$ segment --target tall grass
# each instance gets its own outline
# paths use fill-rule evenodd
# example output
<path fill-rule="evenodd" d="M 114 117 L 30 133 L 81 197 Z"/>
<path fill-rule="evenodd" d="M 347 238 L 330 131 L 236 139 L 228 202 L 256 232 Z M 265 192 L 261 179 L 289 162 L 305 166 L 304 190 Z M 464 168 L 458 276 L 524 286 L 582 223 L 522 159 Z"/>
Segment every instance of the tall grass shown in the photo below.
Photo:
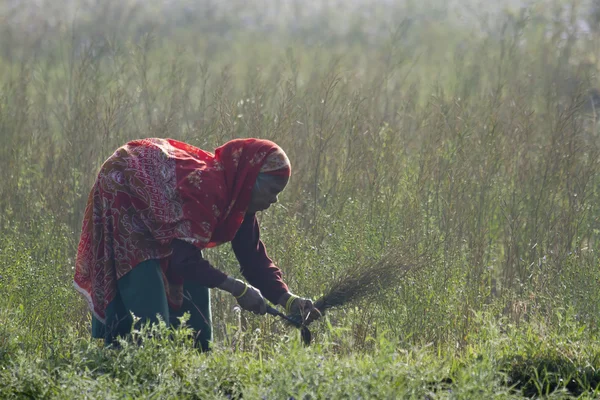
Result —
<path fill-rule="evenodd" d="M 337 342 L 342 352 L 371 348 L 382 331 L 411 346 L 433 343 L 441 350 L 465 349 L 481 329 L 480 312 L 517 325 L 539 323 L 556 333 L 568 317 L 591 338 L 597 334 L 600 306 L 598 249 L 600 226 L 599 134 L 590 89 L 597 86 L 598 31 L 579 32 L 575 13 L 585 13 L 585 3 L 564 7 L 562 3 L 496 14 L 494 20 L 474 19 L 471 25 L 457 25 L 445 6 L 425 14 L 415 6 L 390 8 L 386 16 L 404 14 L 403 21 L 390 19 L 373 33 L 368 30 L 371 21 L 357 13 L 350 29 L 330 32 L 323 26 L 338 26 L 331 20 L 297 19 L 299 30 L 260 23 L 243 28 L 225 20 L 240 21 L 247 11 L 223 15 L 209 6 L 186 20 L 161 21 L 149 8 L 133 8 L 109 3 L 80 19 L 61 20 L 41 33 L 19 33 L 19 24 L 5 25 L 0 60 L 0 229 L 0 310 L 21 308 L 24 327 L 32 334 L 50 335 L 60 326 L 74 326 L 78 335 L 86 335 L 87 312 L 69 286 L 84 204 L 98 168 L 116 147 L 131 139 L 156 136 L 176 138 L 209 150 L 235 137 L 264 137 L 278 142 L 293 162 L 293 178 L 278 203 L 260 217 L 263 239 L 294 293 L 317 298 L 347 267 L 360 261 L 371 262 L 394 247 L 408 258 L 427 253 L 432 262 L 407 277 L 396 290 L 381 294 L 379 301 L 331 312 L 329 322 L 344 329 Z M 230 298 L 213 292 L 216 341 L 231 344 L 238 326 L 249 332 L 259 327 L 262 339 L 276 344 L 285 328 L 273 320 L 237 315 Z M 226 245 L 205 253 L 220 268 L 237 274 L 236 260 Z M 316 324 L 317 336 L 329 334 L 327 324 Z M 311 35 L 302 35 L 311 20 Z"/>

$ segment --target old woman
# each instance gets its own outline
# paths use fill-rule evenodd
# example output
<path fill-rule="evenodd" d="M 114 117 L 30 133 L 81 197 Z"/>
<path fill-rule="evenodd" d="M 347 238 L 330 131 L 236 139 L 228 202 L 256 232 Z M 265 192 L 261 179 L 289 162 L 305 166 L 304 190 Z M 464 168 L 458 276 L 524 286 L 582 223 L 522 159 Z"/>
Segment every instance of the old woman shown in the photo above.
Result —
<path fill-rule="evenodd" d="M 207 350 L 212 336 L 209 288 L 218 288 L 233 295 L 242 309 L 263 315 L 266 311 L 266 299 L 285 308 L 288 313 L 300 313 L 310 322 L 321 315 L 311 301 L 292 294 L 282 279 L 282 273 L 268 256 L 260 236 L 256 213 L 267 209 L 286 186 L 291 174 L 290 162 L 284 151 L 272 141 L 257 139 L 236 139 L 223 144 L 212 153 L 173 139 L 149 138 L 130 142 L 119 148 L 103 164 L 88 198 L 77 255 L 74 286 L 86 299 L 92 312 L 92 336 L 104 338 L 107 345 L 114 343 L 117 336 L 127 336 L 133 323 L 131 313 L 140 318 L 140 322 L 156 322 L 158 316 L 175 327 L 185 311 L 190 313 L 189 324 L 196 334 L 198 345 Z M 246 282 L 234 278 L 217 269 L 204 259 L 201 250 L 219 245 L 230 241 Z"/>

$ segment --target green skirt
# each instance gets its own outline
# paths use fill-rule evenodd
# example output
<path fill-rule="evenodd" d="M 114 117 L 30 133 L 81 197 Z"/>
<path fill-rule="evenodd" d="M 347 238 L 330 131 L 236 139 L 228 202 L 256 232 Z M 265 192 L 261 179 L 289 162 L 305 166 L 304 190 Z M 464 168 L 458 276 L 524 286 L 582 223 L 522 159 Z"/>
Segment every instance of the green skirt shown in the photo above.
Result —
<path fill-rule="evenodd" d="M 139 264 L 118 281 L 118 292 L 115 298 L 108 306 L 105 313 L 106 317 L 105 324 L 92 316 L 92 338 L 104 338 L 106 345 L 116 344 L 117 337 L 126 337 L 131 331 L 133 320 L 130 312 L 140 319 L 139 323 L 150 322 L 158 322 L 157 314 L 174 328 L 179 325 L 179 319 L 186 311 L 191 315 L 186 324 L 194 330 L 195 342 L 204 351 L 208 350 L 212 337 L 212 328 L 210 299 L 209 288 L 190 282 L 184 283 L 184 297 L 183 304 L 177 311 L 168 306 L 159 260 L 149 260 Z"/>

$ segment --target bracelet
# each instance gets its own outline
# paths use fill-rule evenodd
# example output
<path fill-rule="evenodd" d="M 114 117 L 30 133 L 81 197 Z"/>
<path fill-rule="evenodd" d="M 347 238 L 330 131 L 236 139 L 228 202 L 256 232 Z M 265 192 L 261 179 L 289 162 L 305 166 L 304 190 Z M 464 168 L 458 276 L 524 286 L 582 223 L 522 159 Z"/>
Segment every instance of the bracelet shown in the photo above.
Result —
<path fill-rule="evenodd" d="M 293 302 L 294 301 L 299 298 L 298 296 L 291 294 L 286 303 L 285 309 L 287 314 L 291 314 L 291 310 L 290 309 Z"/>
<path fill-rule="evenodd" d="M 248 289 L 248 285 L 246 283 L 244 289 L 242 292 L 242 293 L 237 296 L 234 295 L 235 298 L 238 299 L 239 299 L 245 295 Z"/>

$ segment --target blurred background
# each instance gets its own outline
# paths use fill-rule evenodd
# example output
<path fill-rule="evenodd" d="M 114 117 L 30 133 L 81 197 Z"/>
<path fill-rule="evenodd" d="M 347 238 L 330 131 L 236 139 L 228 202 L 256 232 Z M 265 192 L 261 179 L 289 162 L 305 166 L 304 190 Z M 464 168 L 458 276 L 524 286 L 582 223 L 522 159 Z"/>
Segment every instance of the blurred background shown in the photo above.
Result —
<path fill-rule="evenodd" d="M 362 347 L 384 330 L 407 342 L 460 346 L 478 329 L 477 316 L 481 313 L 518 324 L 536 321 L 557 330 L 566 318 L 597 333 L 600 301 L 597 249 L 600 231 L 597 109 L 599 103 L 600 1 L 438 1 L 183 0 L 179 1 L 28 1 L 2 0 L 0 7 L 0 308 L 21 308 L 22 323 L 38 335 L 53 337 L 68 325 L 87 336 L 89 317 L 83 300 L 72 287 L 73 262 L 86 199 L 100 164 L 129 139 L 170 136 L 210 151 L 233 137 L 264 137 L 278 142 L 290 156 L 294 175 L 279 204 L 261 215 L 262 235 L 269 253 L 280 266 L 292 292 L 317 298 L 348 266 L 373 261 L 392 248 L 408 263 L 426 255 L 426 262 L 391 293 L 381 293 L 381 301 L 330 312 L 330 322 L 345 329 L 340 335 L 341 347 Z M 287 329 L 272 319 L 237 314 L 230 298 L 213 290 L 215 331 L 218 341 L 228 344 L 234 331 L 259 329 L 263 338 L 280 336 Z M 237 263 L 228 245 L 205 252 L 217 267 L 237 275 Z"/>

